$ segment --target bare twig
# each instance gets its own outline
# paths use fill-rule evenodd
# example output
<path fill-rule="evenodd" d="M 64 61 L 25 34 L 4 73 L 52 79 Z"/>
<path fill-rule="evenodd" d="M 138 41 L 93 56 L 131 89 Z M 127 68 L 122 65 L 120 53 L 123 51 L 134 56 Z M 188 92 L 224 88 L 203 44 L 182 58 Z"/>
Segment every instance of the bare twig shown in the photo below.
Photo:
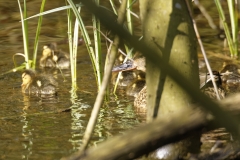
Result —
<path fill-rule="evenodd" d="M 198 39 L 198 42 L 200 46 L 200 48 L 202 52 L 207 68 L 213 83 L 215 93 L 216 93 L 218 101 L 219 100 L 221 99 L 218 92 L 217 85 L 216 85 L 214 77 L 212 71 L 211 67 L 207 58 L 207 56 L 202 42 L 200 37 L 196 23 L 193 17 L 192 11 L 188 0 L 185 0 L 188 8 L 189 13 L 191 17 L 193 24 L 197 39 Z"/>

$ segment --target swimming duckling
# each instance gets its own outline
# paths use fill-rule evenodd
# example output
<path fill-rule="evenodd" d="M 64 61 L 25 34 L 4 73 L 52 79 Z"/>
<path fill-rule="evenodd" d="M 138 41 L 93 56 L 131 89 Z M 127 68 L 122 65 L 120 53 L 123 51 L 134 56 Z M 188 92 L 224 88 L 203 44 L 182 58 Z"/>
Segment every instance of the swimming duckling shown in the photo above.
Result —
<path fill-rule="evenodd" d="M 230 63 L 231 64 L 226 64 L 224 61 L 223 67 L 220 72 L 221 72 L 222 76 L 223 74 L 222 79 L 224 83 L 225 81 L 226 85 L 230 84 L 230 85 L 234 83 L 235 84 L 240 84 L 240 66 L 236 64 Z"/>
<path fill-rule="evenodd" d="M 35 71 L 33 70 L 25 70 L 22 75 L 22 83 L 21 88 L 22 86 L 22 92 L 27 94 L 44 95 L 56 95 L 57 91 L 56 88 L 58 85 L 58 84 L 55 79 L 51 76 L 47 75 L 37 75 Z"/>
<path fill-rule="evenodd" d="M 45 45 L 44 47 L 43 45 L 43 50 L 42 55 L 40 59 L 40 67 L 53 67 L 57 66 L 54 64 L 56 64 L 53 60 L 53 51 L 49 46 Z"/>
<path fill-rule="evenodd" d="M 224 62 L 223 67 L 220 71 L 223 76 L 221 77 L 224 84 L 224 89 L 226 90 L 227 94 L 231 94 L 237 92 L 239 92 L 240 86 L 240 65 L 236 63 L 231 63 L 233 62 L 228 63 Z"/>
<path fill-rule="evenodd" d="M 43 46 L 43 50 L 42 55 L 40 59 L 40 67 L 54 67 L 62 69 L 68 69 L 70 67 L 70 63 L 69 56 L 68 54 L 62 51 L 57 49 L 57 43 L 51 43 L 51 44 Z"/>
<path fill-rule="evenodd" d="M 146 109 L 146 90 L 145 79 L 138 79 L 129 86 L 128 85 L 127 92 L 127 93 L 134 96 L 135 97 L 134 104 L 135 107 L 140 108 Z M 135 69 L 140 71 L 144 73 L 146 72 L 145 61 L 145 57 L 141 56 L 138 56 L 138 57 L 128 61 L 127 62 L 122 64 L 122 65 L 115 66 L 112 71 L 114 72 L 125 71 L 135 70 Z M 136 92 L 137 90 L 137 94 Z"/>
<path fill-rule="evenodd" d="M 145 73 L 140 71 L 136 71 L 130 70 L 128 71 L 122 72 L 120 77 L 119 78 L 118 86 L 123 86 L 125 87 L 130 85 L 134 82 L 138 81 L 139 80 L 145 80 Z M 118 77 L 118 73 L 120 72 L 113 72 L 111 81 L 113 82 L 111 83 L 115 85 Z"/>
<path fill-rule="evenodd" d="M 70 58 L 68 54 L 67 53 L 60 50 L 55 52 L 54 53 L 53 59 L 55 63 L 56 61 L 56 68 L 63 69 L 68 69 L 70 66 L 70 61 L 69 57 Z"/>

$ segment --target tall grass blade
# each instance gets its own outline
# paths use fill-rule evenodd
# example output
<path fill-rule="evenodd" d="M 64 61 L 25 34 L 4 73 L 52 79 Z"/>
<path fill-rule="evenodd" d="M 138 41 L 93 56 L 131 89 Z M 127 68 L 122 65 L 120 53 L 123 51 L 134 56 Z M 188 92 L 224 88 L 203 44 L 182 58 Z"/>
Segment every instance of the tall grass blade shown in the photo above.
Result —
<path fill-rule="evenodd" d="M 77 18 L 75 21 L 74 31 L 73 42 L 73 53 L 71 59 L 72 57 L 72 61 L 73 63 L 71 65 L 73 71 L 72 80 L 72 87 L 76 89 L 77 89 L 77 54 L 78 42 L 79 28 L 79 24 Z M 79 6 L 78 12 L 80 13 L 81 6 L 80 8 Z"/>
<path fill-rule="evenodd" d="M 224 12 L 222 8 L 221 4 L 219 0 L 214 0 L 217 7 L 217 9 L 219 13 L 220 18 L 222 21 L 223 25 L 227 40 L 230 51 L 231 56 L 234 57 L 235 53 L 234 52 L 233 45 L 234 47 L 233 42 L 232 37 L 231 37 L 229 29 L 226 21 L 226 16 L 225 18 Z"/>
<path fill-rule="evenodd" d="M 230 17 L 231 25 L 232 32 L 233 46 L 232 45 L 234 52 L 234 57 L 237 57 L 238 55 L 238 12 L 237 7 L 236 9 L 237 4 L 235 4 L 233 0 L 227 0 L 228 4 Z"/>
<path fill-rule="evenodd" d="M 115 14 L 117 15 L 117 11 L 113 1 L 111 0 L 109 0 L 110 3 Z"/>
<path fill-rule="evenodd" d="M 102 65 L 102 61 L 101 56 L 102 58 L 101 49 L 101 36 L 100 32 L 97 31 L 100 30 L 100 23 L 95 16 L 96 15 L 92 15 L 93 27 L 94 40 L 95 46 L 95 57 L 96 61 L 95 63 L 97 75 L 98 89 L 99 90 L 100 90 L 100 86 L 102 82 L 102 73 L 103 69 Z M 96 4 L 99 4 L 99 0 L 95 0 Z"/>
<path fill-rule="evenodd" d="M 23 37 L 24 53 L 25 55 L 26 69 L 29 69 L 30 67 L 29 62 L 28 41 L 28 32 L 27 21 L 23 21 L 27 14 L 26 7 L 26 1 L 24 0 L 24 14 L 22 11 L 21 5 L 19 0 L 18 1 L 19 8 L 20 12 L 21 20 L 22 27 Z"/>
<path fill-rule="evenodd" d="M 34 70 L 36 67 L 37 52 L 38 50 L 38 42 L 41 29 L 42 21 L 42 16 L 40 16 L 38 20 L 38 24 L 36 33 L 34 45 L 33 58 L 33 64 L 32 66 Z M 41 8 L 40 9 L 40 13 L 43 12 L 46 0 L 42 0 Z"/>
<path fill-rule="evenodd" d="M 68 33 L 69 49 L 70 58 L 71 68 L 71 76 L 75 75 L 74 74 L 74 69 L 72 65 L 74 63 L 73 61 L 73 57 L 72 59 L 73 55 L 73 43 L 72 39 L 73 41 L 72 33 L 73 35 L 72 30 L 72 14 L 71 9 L 69 9 L 67 10 L 68 24 Z M 72 76 L 72 84 L 74 83 L 74 79 Z"/>
<path fill-rule="evenodd" d="M 84 24 L 80 15 L 73 2 L 71 1 L 73 0 L 67 0 L 67 1 L 70 5 L 72 10 L 78 21 L 80 29 L 84 39 L 88 52 L 90 56 L 91 61 L 93 66 L 94 73 L 96 78 L 97 84 L 98 82 L 97 78 L 96 65 L 96 61 L 94 52 L 91 42 L 90 38 Z"/>
<path fill-rule="evenodd" d="M 127 5 L 126 15 L 127 19 L 127 24 L 129 33 L 133 34 L 133 28 L 132 21 L 131 12 L 132 8 L 131 3 L 132 5 L 132 0 L 128 0 Z"/>
<path fill-rule="evenodd" d="M 46 11 L 43 12 L 32 16 L 24 19 L 25 20 L 29 20 L 29 19 L 41 16 L 46 15 L 52 13 L 53 13 L 64 10 L 69 9 L 71 9 L 71 6 L 69 5 L 65 6 L 64 6 L 56 8 Z M 80 4 L 76 4 L 76 8 L 77 7 L 83 6 Z"/>

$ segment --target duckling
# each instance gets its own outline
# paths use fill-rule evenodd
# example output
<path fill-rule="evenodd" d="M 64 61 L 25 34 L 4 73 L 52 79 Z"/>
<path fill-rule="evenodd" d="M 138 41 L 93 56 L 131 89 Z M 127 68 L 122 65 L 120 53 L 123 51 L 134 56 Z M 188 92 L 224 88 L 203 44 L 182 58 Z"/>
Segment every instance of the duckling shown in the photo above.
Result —
<path fill-rule="evenodd" d="M 44 47 L 43 45 L 43 50 L 42 55 L 40 59 L 40 67 L 44 68 L 45 67 L 53 67 L 57 66 L 54 64 L 56 64 L 54 60 L 53 62 L 53 51 L 49 46 L 45 45 Z"/>
<path fill-rule="evenodd" d="M 56 95 L 57 93 L 56 86 L 57 88 L 58 84 L 54 78 L 48 75 L 37 75 L 35 71 L 33 70 L 27 69 L 29 70 L 25 70 L 22 75 L 22 82 L 21 86 L 22 88 L 22 92 L 27 94 L 44 95 Z"/>
<path fill-rule="evenodd" d="M 209 73 L 207 77 L 205 76 L 207 75 L 201 76 L 203 75 L 198 76 L 200 77 L 200 84 L 201 82 L 200 87 L 201 91 L 211 98 L 213 99 L 217 99 L 217 96 L 214 90 L 212 79 L 210 78 Z M 222 86 L 222 81 L 221 77 L 222 75 L 217 71 L 213 71 L 213 74 L 215 82 L 217 86 L 218 91 L 220 98 L 221 99 L 225 98 L 225 91 Z"/>
<path fill-rule="evenodd" d="M 145 80 L 145 73 L 140 71 L 136 71 L 131 70 L 123 72 L 122 72 L 120 77 L 119 79 L 118 86 L 122 86 L 126 87 L 133 84 L 131 83 L 133 82 L 137 82 L 139 80 Z M 114 84 L 116 84 L 117 77 L 118 79 L 118 73 L 120 72 L 113 72 L 112 79 L 111 78 L 112 84 L 116 85 Z"/>
<path fill-rule="evenodd" d="M 223 74 L 222 78 L 223 82 L 225 82 L 227 84 L 233 84 L 231 83 L 239 84 L 240 82 L 239 78 L 240 76 L 240 70 L 238 65 L 236 64 L 226 64 L 224 61 L 223 67 L 220 72 L 222 73 L 220 74 Z"/>
<path fill-rule="evenodd" d="M 228 63 L 224 62 L 223 67 L 220 72 L 223 76 L 222 75 L 222 80 L 224 84 L 224 87 L 227 93 L 227 94 L 231 94 L 235 92 L 239 92 L 240 86 L 240 73 L 239 64 L 233 63 Z"/>
<path fill-rule="evenodd" d="M 146 83 L 145 79 L 136 79 L 136 80 L 132 82 L 132 83 L 128 85 L 126 90 L 126 94 L 132 96 L 137 97 L 138 93 L 142 90 Z"/>
<path fill-rule="evenodd" d="M 56 52 L 55 51 L 55 55 L 53 57 L 54 62 L 56 62 L 56 68 L 63 69 L 68 69 L 70 66 L 70 58 L 68 54 L 67 53 L 60 50 Z"/>
<path fill-rule="evenodd" d="M 134 104 L 135 107 L 140 108 L 142 112 L 142 109 L 146 109 L 146 88 L 145 81 L 145 76 L 143 76 L 144 78 L 142 79 L 138 79 L 128 86 L 127 90 L 127 94 L 131 95 L 135 97 Z M 112 71 L 114 72 L 125 71 L 137 70 L 143 72 L 141 73 L 145 73 L 146 72 L 145 61 L 145 57 L 138 55 L 138 57 L 128 61 L 127 62 L 120 65 L 114 67 Z"/>
<path fill-rule="evenodd" d="M 136 79 L 137 75 L 134 71 L 130 71 L 126 72 L 122 72 L 120 77 L 119 78 L 118 86 L 122 86 L 126 87 L 127 86 L 133 81 Z M 118 73 L 114 73 L 113 71 L 111 82 L 112 80 L 112 84 L 115 85 L 116 83 L 116 81 L 118 77 Z"/>
<path fill-rule="evenodd" d="M 40 67 L 44 68 L 45 67 L 54 67 L 62 69 L 68 69 L 70 67 L 70 63 L 69 56 L 68 54 L 62 51 L 57 49 L 57 43 L 51 43 L 51 44 L 43 46 L 43 50 L 42 55 L 40 59 Z"/>

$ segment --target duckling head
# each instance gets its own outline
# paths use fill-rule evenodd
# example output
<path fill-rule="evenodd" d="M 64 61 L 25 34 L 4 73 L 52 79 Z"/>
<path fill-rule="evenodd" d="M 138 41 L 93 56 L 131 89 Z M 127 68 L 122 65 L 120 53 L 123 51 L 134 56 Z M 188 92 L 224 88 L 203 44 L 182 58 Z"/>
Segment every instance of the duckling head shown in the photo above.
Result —
<path fill-rule="evenodd" d="M 24 92 L 28 89 L 32 82 L 34 77 L 35 77 L 35 72 L 30 70 L 25 70 L 22 75 L 22 82 L 21 86 L 22 88 L 22 92 Z"/>
<path fill-rule="evenodd" d="M 213 87 L 213 83 L 209 73 L 208 72 L 207 76 L 205 75 L 201 75 L 200 78 L 200 89 L 203 89 L 207 87 Z M 216 84 L 218 87 L 222 85 L 221 75 L 222 76 L 218 71 L 212 71 L 214 78 L 214 80 Z"/>
<path fill-rule="evenodd" d="M 52 52 L 51 48 L 46 45 L 42 47 L 44 48 L 43 49 L 42 56 L 46 57 L 50 57 L 52 54 Z"/>
<path fill-rule="evenodd" d="M 48 63 L 52 64 L 49 66 L 53 65 L 55 65 L 50 63 L 54 63 L 50 61 L 53 61 L 51 60 L 53 55 L 53 51 L 49 46 L 45 45 L 44 47 L 43 45 L 43 50 L 42 55 L 40 59 L 40 65 L 41 67 L 45 67 L 49 65 L 46 63 Z"/>
<path fill-rule="evenodd" d="M 51 43 L 47 45 L 45 45 L 43 46 L 42 59 L 52 58 L 53 55 L 54 57 L 54 52 L 55 52 L 59 51 L 57 49 L 57 44 L 55 43 Z"/>

